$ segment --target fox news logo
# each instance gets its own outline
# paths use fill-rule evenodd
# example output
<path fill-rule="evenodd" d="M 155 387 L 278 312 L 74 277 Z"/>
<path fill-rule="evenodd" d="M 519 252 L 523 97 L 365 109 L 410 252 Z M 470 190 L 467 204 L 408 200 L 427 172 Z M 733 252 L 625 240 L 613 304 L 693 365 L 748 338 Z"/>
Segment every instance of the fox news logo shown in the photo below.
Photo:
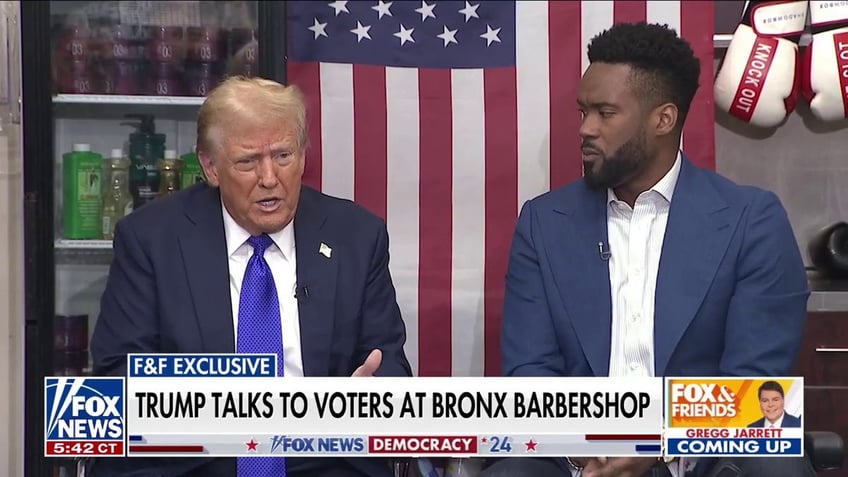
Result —
<path fill-rule="evenodd" d="M 63 378 L 49 377 L 45 379 L 45 456 L 124 456 L 125 431 L 124 426 L 125 403 L 124 396 L 124 378 L 111 377 Z"/>
<path fill-rule="evenodd" d="M 365 439 L 362 437 L 295 437 L 282 435 L 272 436 L 271 443 L 271 453 L 279 452 L 283 454 L 330 454 L 334 453 L 349 454 L 365 454 Z"/>

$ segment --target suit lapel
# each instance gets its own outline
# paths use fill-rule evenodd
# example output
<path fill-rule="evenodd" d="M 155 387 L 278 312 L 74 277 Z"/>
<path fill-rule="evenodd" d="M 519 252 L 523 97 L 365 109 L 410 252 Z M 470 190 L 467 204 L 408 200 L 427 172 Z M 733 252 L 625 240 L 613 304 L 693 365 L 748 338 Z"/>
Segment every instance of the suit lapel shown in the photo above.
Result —
<path fill-rule="evenodd" d="M 186 219 L 179 237 L 179 245 L 181 250 L 201 337 L 203 350 L 207 352 L 231 352 L 235 351 L 227 251 L 220 197 L 217 188 L 203 187 L 188 198 L 186 209 Z"/>
<path fill-rule="evenodd" d="M 308 295 L 298 300 L 303 366 L 305 376 L 327 376 L 329 371 L 329 358 L 331 350 L 337 274 L 338 254 L 344 252 L 332 236 L 323 228 L 326 218 L 320 203 L 318 192 L 303 186 L 295 218 L 295 234 L 297 269 L 297 284 L 299 290 L 308 289 Z"/>
<path fill-rule="evenodd" d="M 684 158 L 680 173 L 671 204 L 659 267 L 656 289 L 654 323 L 655 372 L 658 377 L 664 375 L 671 356 L 688 326 L 694 318 L 704 299 L 728 246 L 738 215 L 728 206 L 702 172 Z"/>
<path fill-rule="evenodd" d="M 582 347 L 583 352 L 595 376 L 604 376 L 608 375 L 611 334 L 611 306 L 608 262 L 601 258 L 598 243 L 607 243 L 606 191 L 594 191 L 586 188 L 577 194 L 577 200 L 570 200 L 554 208 L 551 222 L 554 228 L 548 236 L 547 250 L 551 251 L 549 259 L 551 263 L 553 275 L 562 300 Z"/>

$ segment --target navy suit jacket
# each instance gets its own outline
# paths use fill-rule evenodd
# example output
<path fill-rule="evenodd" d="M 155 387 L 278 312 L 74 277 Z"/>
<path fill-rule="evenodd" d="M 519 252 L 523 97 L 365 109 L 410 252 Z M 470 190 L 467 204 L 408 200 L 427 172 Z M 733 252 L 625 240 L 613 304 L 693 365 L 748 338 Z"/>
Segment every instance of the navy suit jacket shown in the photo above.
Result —
<path fill-rule="evenodd" d="M 227 254 L 220 192 L 205 184 L 199 184 L 146 205 L 119 222 L 116 228 L 113 260 L 91 344 L 95 375 L 125 375 L 127 353 L 159 352 L 176 353 L 232 353 L 235 349 Z M 378 376 L 412 376 L 404 351 L 405 331 L 388 267 L 388 234 L 383 221 L 350 201 L 334 198 L 303 186 L 294 221 L 298 287 L 308 286 L 308 297 L 298 302 L 304 376 L 350 376 L 373 349 L 382 349 L 383 357 Z M 155 476 L 197 475 L 236 476 L 235 458 L 133 459 L 102 459 L 94 464 L 94 476 L 150 475 Z M 299 470 L 308 475 L 322 475 L 323 471 L 353 466 L 365 475 L 391 475 L 386 461 L 377 459 L 286 459 L 290 474 Z M 318 252 L 323 242 L 333 250 L 330 259 Z"/>
<path fill-rule="evenodd" d="M 783 428 L 801 428 L 801 418 L 789 414 L 784 412 L 783 420 L 781 426 Z M 748 425 L 749 428 L 761 428 L 765 427 L 765 417 L 764 417 Z"/>
<path fill-rule="evenodd" d="M 786 214 L 775 194 L 734 183 L 710 171 L 700 169 L 684 158 L 671 203 L 657 279 L 654 321 L 654 361 L 656 376 L 776 376 L 789 375 L 799 353 L 809 291 L 804 265 Z M 611 291 L 608 262 L 601 259 L 598 243 L 607 243 L 607 190 L 592 190 L 581 179 L 524 203 L 514 235 L 507 273 L 502 335 L 503 372 L 509 376 L 608 376 L 611 340 Z"/>
<path fill-rule="evenodd" d="M 671 204 L 657 278 L 654 324 L 654 355 L 656 376 L 776 376 L 790 374 L 799 351 L 809 292 L 804 264 L 784 209 L 774 193 L 735 184 L 710 171 L 700 169 L 684 158 Z M 607 191 L 591 189 L 581 180 L 531 200 L 523 206 L 514 235 L 507 277 L 502 339 L 503 364 L 506 375 L 527 376 L 604 376 L 608 375 L 611 337 L 611 296 L 608 263 L 599 257 L 598 242 L 607 242 Z"/>

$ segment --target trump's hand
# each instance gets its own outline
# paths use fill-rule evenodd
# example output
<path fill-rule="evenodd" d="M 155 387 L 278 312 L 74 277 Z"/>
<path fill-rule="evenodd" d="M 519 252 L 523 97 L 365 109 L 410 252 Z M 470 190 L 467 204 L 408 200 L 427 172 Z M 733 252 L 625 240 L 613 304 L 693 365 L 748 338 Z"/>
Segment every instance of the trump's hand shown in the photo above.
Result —
<path fill-rule="evenodd" d="M 593 459 L 588 462 L 582 471 L 581 476 L 584 477 L 639 477 L 645 474 L 658 460 L 654 457 L 616 457 L 614 458 L 607 458 L 605 463 L 600 460 Z"/>
<path fill-rule="evenodd" d="M 372 377 L 379 368 L 382 360 L 382 352 L 378 349 L 374 349 L 365 360 L 361 366 L 360 366 L 353 372 L 352 377 Z"/>

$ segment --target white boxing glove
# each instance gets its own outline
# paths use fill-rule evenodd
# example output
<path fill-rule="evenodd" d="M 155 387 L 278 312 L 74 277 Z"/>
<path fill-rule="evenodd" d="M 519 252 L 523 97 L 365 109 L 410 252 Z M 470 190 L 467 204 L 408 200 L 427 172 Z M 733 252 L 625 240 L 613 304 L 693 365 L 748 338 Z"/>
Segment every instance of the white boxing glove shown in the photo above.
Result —
<path fill-rule="evenodd" d="M 800 67 L 798 43 L 805 26 L 808 1 L 747 1 L 742 19 L 733 36 L 715 81 L 714 96 L 718 107 L 741 120 L 760 127 L 776 127 L 795 109 L 800 89 Z"/>
<path fill-rule="evenodd" d="M 810 1 L 810 17 L 813 30 L 813 40 L 806 50 L 803 63 L 802 84 L 803 95 L 809 102 L 812 113 L 822 121 L 836 121 L 848 118 L 848 1 Z"/>

